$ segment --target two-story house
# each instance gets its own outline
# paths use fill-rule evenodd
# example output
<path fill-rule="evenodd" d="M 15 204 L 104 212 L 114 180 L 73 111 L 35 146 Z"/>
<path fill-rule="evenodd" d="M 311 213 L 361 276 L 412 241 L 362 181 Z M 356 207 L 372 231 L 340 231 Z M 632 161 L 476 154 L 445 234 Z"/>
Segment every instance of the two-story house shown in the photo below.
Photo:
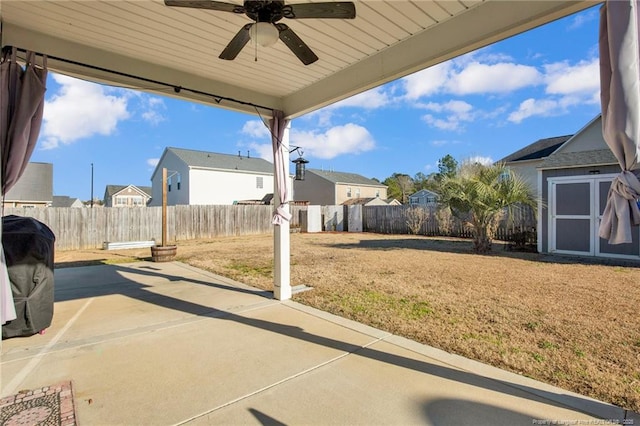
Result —
<path fill-rule="evenodd" d="M 409 206 L 434 207 L 437 205 L 438 198 L 438 194 L 432 191 L 426 189 L 422 189 L 409 196 Z"/>
<path fill-rule="evenodd" d="M 148 205 L 151 198 L 151 187 L 147 186 L 123 185 L 107 185 L 105 191 L 104 200 L 104 207 L 145 207 Z"/>
<path fill-rule="evenodd" d="M 294 195 L 296 201 L 307 201 L 311 204 L 316 205 L 338 205 L 346 203 L 349 204 L 350 200 L 367 198 L 385 200 L 387 199 L 387 186 L 376 181 L 357 174 L 344 172 L 328 171 L 313 169 L 307 169 L 304 181 L 294 181 Z"/>
<path fill-rule="evenodd" d="M 151 204 L 157 206 L 162 204 L 162 169 L 167 168 L 167 205 L 229 205 L 248 200 L 262 200 L 274 191 L 274 167 L 272 163 L 261 158 L 240 154 L 234 155 L 170 147 L 166 147 L 151 177 L 153 198 Z"/>

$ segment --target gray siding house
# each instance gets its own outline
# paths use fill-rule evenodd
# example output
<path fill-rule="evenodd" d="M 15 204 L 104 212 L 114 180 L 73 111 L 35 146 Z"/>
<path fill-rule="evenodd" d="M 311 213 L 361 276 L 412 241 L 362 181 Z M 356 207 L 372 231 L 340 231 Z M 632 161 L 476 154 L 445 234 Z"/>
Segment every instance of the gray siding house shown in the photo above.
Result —
<path fill-rule="evenodd" d="M 31 162 L 27 164 L 23 174 L 12 188 L 6 194 L 4 200 L 4 207 L 50 207 L 53 201 L 53 164 L 49 163 Z"/>
<path fill-rule="evenodd" d="M 562 146 L 567 141 L 573 136 L 571 135 L 554 137 L 541 139 L 503 158 L 495 163 L 503 163 L 511 170 L 525 180 L 534 191 L 538 197 L 540 194 L 538 184 L 538 168 L 546 158 L 552 154 Z"/>
<path fill-rule="evenodd" d="M 598 237 L 600 221 L 605 208 L 607 196 L 612 181 L 621 170 L 615 157 L 606 144 L 602 135 L 602 126 L 601 117 L 597 116 L 551 155 L 542 162 L 538 168 L 539 186 L 541 190 L 541 198 L 538 208 L 538 252 L 634 259 L 640 259 L 640 227 L 635 226 L 633 232 L 633 242 L 628 244 L 611 245 L 605 240 Z M 636 170 L 636 174 L 640 175 L 640 170 Z"/>
<path fill-rule="evenodd" d="M 409 196 L 409 206 L 435 207 L 437 205 L 438 195 L 434 192 L 426 189 L 422 189 L 413 194 Z"/>
<path fill-rule="evenodd" d="M 318 170 L 320 169 L 307 169 L 304 181 L 294 181 L 294 198 L 296 202 L 301 202 L 305 201 L 313 205 L 340 205 L 352 199 L 371 199 L 378 198 L 382 200 L 387 200 L 387 186 L 376 181 L 357 174 L 352 173 Z"/>

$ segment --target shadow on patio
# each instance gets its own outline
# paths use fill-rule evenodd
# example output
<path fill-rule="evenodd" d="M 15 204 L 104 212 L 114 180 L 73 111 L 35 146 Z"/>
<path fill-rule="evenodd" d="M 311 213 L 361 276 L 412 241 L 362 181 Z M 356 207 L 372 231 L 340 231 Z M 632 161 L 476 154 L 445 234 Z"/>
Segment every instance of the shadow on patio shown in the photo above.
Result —
<path fill-rule="evenodd" d="M 133 264 L 72 268 L 56 271 L 56 317 L 47 335 L 7 340 L 2 347 L 3 396 L 23 388 L 42 386 L 53 380 L 73 380 L 79 422 L 88 424 L 105 423 L 113 424 L 254 423 L 266 424 L 334 423 L 380 423 L 462 424 L 466 422 L 500 424 L 531 424 L 532 419 L 624 418 L 625 412 L 619 408 L 403 339 L 296 303 L 272 300 L 270 292 L 260 291 L 179 263 L 157 264 L 142 262 Z"/>

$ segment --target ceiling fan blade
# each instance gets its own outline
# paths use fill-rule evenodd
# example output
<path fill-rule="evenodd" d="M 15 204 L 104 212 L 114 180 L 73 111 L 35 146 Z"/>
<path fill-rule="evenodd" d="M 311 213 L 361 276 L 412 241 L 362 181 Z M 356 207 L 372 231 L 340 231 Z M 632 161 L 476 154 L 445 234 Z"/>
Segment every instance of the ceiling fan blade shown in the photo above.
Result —
<path fill-rule="evenodd" d="M 245 13 L 244 6 L 235 4 L 223 2 L 208 0 L 164 0 L 164 4 L 167 6 L 183 7 L 192 8 L 204 9 L 237 13 Z"/>
<path fill-rule="evenodd" d="M 275 25 L 279 32 L 279 37 L 284 43 L 298 58 L 304 65 L 308 65 L 318 60 L 318 58 L 315 54 L 297 35 L 293 30 L 286 25 L 281 23 L 278 23 L 273 25 Z"/>
<path fill-rule="evenodd" d="M 219 56 L 220 59 L 231 60 L 235 59 L 236 57 L 248 42 L 250 39 L 250 29 L 253 24 L 245 24 L 240 30 L 233 38 L 225 48 Z"/>
<path fill-rule="evenodd" d="M 322 3 L 306 3 L 287 5 L 283 7 L 283 16 L 286 18 L 295 19 L 318 18 L 323 18 L 354 19 L 356 16 L 355 4 L 352 2 L 324 2 Z"/>

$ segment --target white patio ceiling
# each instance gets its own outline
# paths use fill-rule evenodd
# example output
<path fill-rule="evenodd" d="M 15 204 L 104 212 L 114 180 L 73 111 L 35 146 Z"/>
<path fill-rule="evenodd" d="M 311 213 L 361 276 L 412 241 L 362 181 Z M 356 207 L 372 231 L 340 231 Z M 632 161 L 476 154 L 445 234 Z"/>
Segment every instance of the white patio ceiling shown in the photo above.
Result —
<path fill-rule="evenodd" d="M 282 19 L 320 56 L 317 62 L 306 67 L 279 41 L 274 47 L 257 49 L 258 61 L 254 60 L 255 50 L 248 44 L 233 62 L 218 59 L 219 54 L 248 18 L 244 15 L 205 10 L 167 7 L 162 0 L 104 1 L 0 0 L 1 44 L 48 54 L 50 70 L 99 81 L 203 102 L 225 108 L 255 113 L 254 105 L 284 111 L 286 116 L 292 118 L 430 66 L 594 5 L 599 1 L 534 0 L 530 1 L 470 0 L 356 1 L 357 18 L 352 20 L 307 19 L 303 20 Z M 291 0 L 286 3 L 301 3 L 307 0 Z M 178 95 L 172 87 L 183 87 Z M 145 81 L 130 76 L 144 77 Z"/>

